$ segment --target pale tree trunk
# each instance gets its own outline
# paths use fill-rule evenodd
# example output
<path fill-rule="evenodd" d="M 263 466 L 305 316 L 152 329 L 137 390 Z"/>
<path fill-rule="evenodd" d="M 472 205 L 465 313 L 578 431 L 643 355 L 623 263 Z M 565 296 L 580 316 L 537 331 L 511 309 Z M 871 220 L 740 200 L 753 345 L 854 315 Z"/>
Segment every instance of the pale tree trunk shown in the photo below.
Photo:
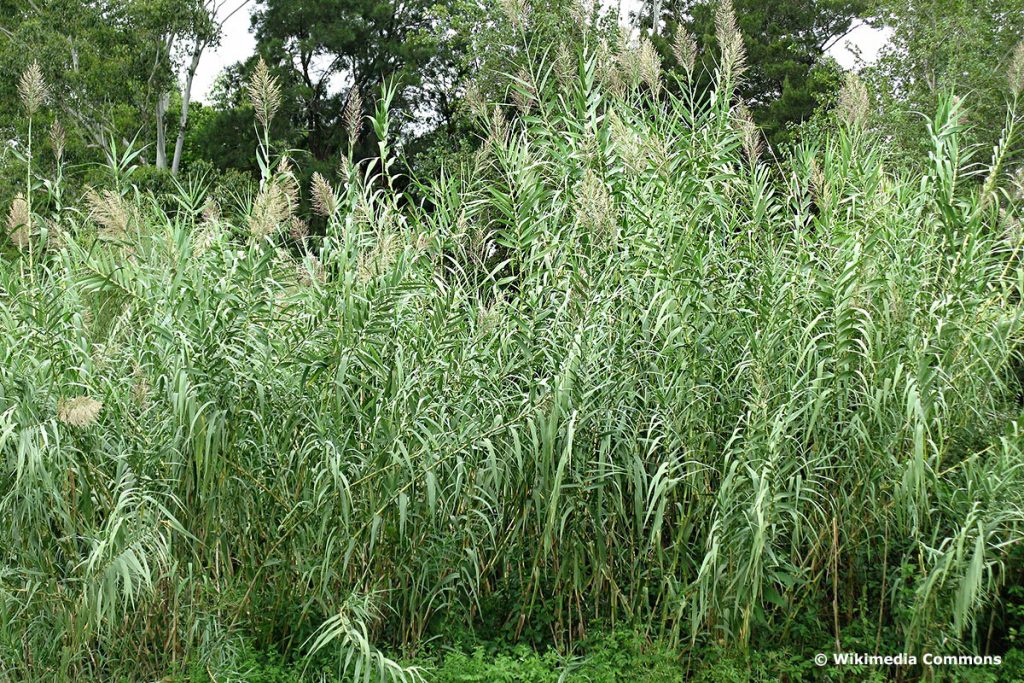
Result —
<path fill-rule="evenodd" d="M 197 42 L 187 71 L 182 89 L 182 100 L 171 170 L 173 175 L 177 175 L 180 169 L 187 126 L 194 78 L 199 66 L 202 55 L 205 49 L 212 42 L 208 39 Z M 225 23 L 249 4 L 252 0 L 240 0 L 236 6 L 225 15 L 219 16 L 229 0 L 205 0 L 203 4 L 215 24 L 216 42 L 221 34 Z"/>
<path fill-rule="evenodd" d="M 188 68 L 182 90 L 181 110 L 171 169 L 172 175 L 177 175 L 180 167 L 189 113 L 193 81 L 198 68 L 205 45 L 197 45 Z"/>
<path fill-rule="evenodd" d="M 156 151 L 156 167 L 159 169 L 167 169 L 166 140 L 166 123 L 165 119 L 170 97 L 169 93 L 163 93 L 158 97 L 156 107 L 156 129 L 157 134 Z"/>
<path fill-rule="evenodd" d="M 660 24 L 662 5 L 661 0 L 654 0 L 652 10 L 652 35 L 659 36 L 660 28 Z"/>

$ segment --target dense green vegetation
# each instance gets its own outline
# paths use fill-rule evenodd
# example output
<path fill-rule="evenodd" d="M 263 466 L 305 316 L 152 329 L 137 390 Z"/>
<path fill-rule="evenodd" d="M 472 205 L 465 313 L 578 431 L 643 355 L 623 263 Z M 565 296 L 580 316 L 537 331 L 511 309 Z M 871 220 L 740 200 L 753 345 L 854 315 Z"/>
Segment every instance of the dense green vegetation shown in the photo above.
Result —
<path fill-rule="evenodd" d="M 173 190 L 172 177 L 205 174 L 212 182 L 237 189 L 259 172 L 251 152 L 251 108 L 244 88 L 262 59 L 282 86 L 282 103 L 271 132 L 277 149 L 290 149 L 299 162 L 294 171 L 305 184 L 315 172 L 335 174 L 339 155 L 361 160 L 375 156 L 378 142 L 370 128 L 349 139 L 344 115 L 358 103 L 368 115 L 386 83 L 392 84 L 392 144 L 403 151 L 395 161 L 408 172 L 427 177 L 455 159 L 464 161 L 479 148 L 474 111 L 478 101 L 515 105 L 515 81 L 529 70 L 530 52 L 543 52 L 558 72 L 569 70 L 584 37 L 615 55 L 640 42 L 648 43 L 663 71 L 698 81 L 701 93 L 711 86 L 722 52 L 714 30 L 718 0 L 625 0 L 621 3 L 574 0 L 458 0 L 444 3 L 404 0 L 75 0 L 0 0 L 0 134 L 5 142 L 27 135 L 16 92 L 19 75 L 37 60 L 54 96 L 36 124 L 40 130 L 59 120 L 66 134 L 67 188 L 80 192 L 105 180 L 93 170 L 118 148 L 134 141 L 144 172 L 136 175 L 140 188 Z M 814 0 L 733 0 L 747 58 L 748 76 L 735 87 L 773 148 L 793 145 L 814 129 L 816 114 L 834 105 L 844 71 L 830 55 L 850 31 L 866 23 L 887 30 L 890 38 L 877 63 L 858 69 L 873 92 L 867 127 L 886 138 L 916 172 L 926 168 L 929 141 L 923 118 L 934 110 L 937 99 L 953 90 L 971 99 L 970 125 L 963 138 L 990 150 L 1005 122 L 1005 70 L 1024 29 L 1024 5 L 1018 0 Z M 256 52 L 224 71 L 209 94 L 195 85 L 196 72 L 223 38 L 225 22 L 250 13 Z M 21 174 L 15 163 L 0 165 L 0 205 L 7 206 L 19 190 Z"/>
<path fill-rule="evenodd" d="M 512 21 L 517 64 L 506 98 L 475 96 L 468 112 L 477 142 L 412 174 L 398 142 L 401 81 L 379 83 L 380 97 L 339 109 L 340 170 L 310 174 L 274 131 L 295 102 L 291 85 L 260 61 L 243 84 L 254 180 L 202 170 L 155 178 L 138 142 L 107 139 L 103 165 L 69 169 L 64 128 L 51 125 L 56 91 L 36 65 L 18 79 L 19 137 L 4 169 L 19 193 L 6 212 L 0 268 L 0 680 L 338 681 L 1024 680 L 1024 385 L 1024 176 L 1017 169 L 1024 48 L 1015 51 L 995 148 L 972 146 L 971 98 L 941 93 L 925 128 L 919 169 L 874 128 L 869 94 L 858 77 L 847 77 L 836 107 L 791 146 L 772 148 L 737 93 L 749 60 L 729 2 L 716 10 L 713 78 L 664 64 L 653 41 L 611 46 L 584 16 L 571 52 L 539 49 L 526 25 Z M 1000 656 L 1001 667 L 816 667 L 814 654 L 839 652 Z"/>

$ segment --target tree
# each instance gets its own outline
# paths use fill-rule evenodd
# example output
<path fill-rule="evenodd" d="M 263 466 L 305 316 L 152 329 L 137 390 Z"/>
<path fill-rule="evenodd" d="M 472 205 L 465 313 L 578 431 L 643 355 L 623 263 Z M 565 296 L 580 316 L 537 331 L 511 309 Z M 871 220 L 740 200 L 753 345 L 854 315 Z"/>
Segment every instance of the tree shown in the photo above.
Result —
<path fill-rule="evenodd" d="M 155 37 L 157 44 L 154 54 L 153 72 L 169 72 L 173 76 L 163 81 L 167 88 L 157 93 L 155 114 L 156 136 L 155 146 L 156 154 L 156 168 L 167 169 L 167 125 L 166 116 L 171 97 L 171 86 L 178 71 L 177 56 L 180 44 L 191 42 L 195 64 L 198 68 L 198 58 L 205 44 L 219 36 L 210 14 L 209 0 L 138 0 L 134 6 L 147 29 L 146 33 Z M 183 92 L 182 116 L 187 117 L 189 93 Z"/>
<path fill-rule="evenodd" d="M 826 57 L 827 51 L 850 32 L 857 20 L 868 12 L 868 0 L 785 0 L 775 3 L 766 3 L 761 0 L 734 0 L 735 12 L 746 49 L 748 69 L 738 91 L 769 139 L 776 142 L 789 139 L 792 126 L 809 118 L 838 81 L 838 64 Z M 648 30 L 664 23 L 665 29 L 652 37 L 667 62 L 673 63 L 672 44 L 680 27 L 693 34 L 704 55 L 698 77 L 706 81 L 714 70 L 718 54 L 715 42 L 715 18 L 719 0 L 663 0 L 643 3 L 639 18 L 640 25 Z M 659 11 L 658 21 L 654 21 L 653 13 Z"/>
<path fill-rule="evenodd" d="M 143 141 L 156 141 L 156 165 L 166 166 L 164 118 L 175 79 L 174 50 L 178 40 L 201 40 L 210 34 L 202 0 L 1 0 L 0 6 L 0 73 L 0 90 L 3 102 L 12 102 L 16 76 L 33 60 L 40 62 L 53 94 L 51 105 L 56 116 L 64 120 L 86 145 L 109 151 L 110 137 L 116 134 L 125 141 L 147 130 L 156 131 L 154 136 L 143 134 Z M 5 109 L 0 114 L 4 120 L 15 121 L 18 113 Z"/>
<path fill-rule="evenodd" d="M 892 35 L 878 62 L 865 73 L 874 91 L 881 97 L 883 115 L 877 124 L 902 148 L 918 159 L 925 153 L 922 144 L 927 142 L 922 115 L 931 115 L 940 96 L 952 90 L 967 99 L 967 140 L 987 148 L 995 143 L 1004 122 L 1007 92 L 1006 67 L 1016 44 L 1024 35 L 1024 5 L 1018 0 L 884 0 L 877 24 L 891 29 Z"/>
<path fill-rule="evenodd" d="M 394 104 L 395 115 L 409 119 L 421 95 L 423 68 L 433 57 L 431 31 L 431 3 L 426 0 L 329 0 L 313 3 L 290 0 L 261 0 L 253 19 L 259 53 L 272 65 L 285 91 L 285 109 L 282 113 L 302 132 L 302 145 L 317 160 L 325 160 L 338 152 L 345 137 L 342 131 L 344 109 L 349 100 L 362 92 L 365 102 L 371 102 L 385 80 L 393 80 L 401 86 Z"/>
<path fill-rule="evenodd" d="M 180 111 L 171 170 L 175 176 L 179 171 L 183 153 L 192 99 L 193 82 L 205 50 L 216 45 L 220 41 L 225 23 L 249 4 L 251 0 L 202 0 L 195 21 L 190 25 L 184 36 L 190 43 L 186 51 L 188 61 L 181 86 L 181 96 Z"/>
<path fill-rule="evenodd" d="M 475 0 L 456 0 L 435 11 L 436 21 L 447 29 L 439 32 L 435 45 L 436 58 L 427 64 L 426 82 L 432 85 L 426 92 L 433 97 L 425 102 L 434 117 L 429 134 L 421 135 L 410 148 L 412 165 L 419 171 L 429 172 L 437 166 L 473 152 L 480 142 L 478 124 L 472 111 L 479 102 L 517 104 L 513 86 L 517 81 L 530 81 L 529 71 L 555 66 L 558 73 L 567 70 L 575 74 L 576 63 L 575 50 L 587 35 L 592 47 L 600 41 L 615 44 L 619 39 L 618 13 L 606 7 L 604 12 L 593 6 L 589 12 L 578 0 L 508 0 L 500 3 Z"/>
<path fill-rule="evenodd" d="M 77 0 L 7 0 L 0 9 L 0 32 L 5 38 L 0 44 L 3 79 L 4 102 L 12 103 L 16 78 L 32 60 L 37 60 L 43 69 L 52 92 L 52 107 L 94 146 L 106 147 L 108 131 L 130 131 L 130 121 L 153 120 L 145 114 L 154 92 L 168 81 L 169 73 L 164 69 L 153 67 L 161 62 L 154 53 L 155 40 L 127 2 L 112 0 L 83 3 Z M 4 111 L 5 117 L 17 117 L 16 112 Z"/>

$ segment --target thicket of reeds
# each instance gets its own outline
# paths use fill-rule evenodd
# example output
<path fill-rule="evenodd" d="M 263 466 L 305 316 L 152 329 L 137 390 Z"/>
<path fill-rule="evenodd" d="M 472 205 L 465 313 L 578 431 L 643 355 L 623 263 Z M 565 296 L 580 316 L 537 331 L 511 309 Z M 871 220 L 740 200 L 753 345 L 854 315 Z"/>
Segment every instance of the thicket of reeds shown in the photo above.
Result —
<path fill-rule="evenodd" d="M 595 623 L 625 624 L 684 648 L 710 643 L 737 649 L 823 634 L 840 647 L 852 623 L 889 651 L 982 652 L 1004 625 L 1004 593 L 1024 572 L 1024 460 L 1021 429 L 1022 179 L 1010 175 L 1018 122 L 1015 91 L 1003 141 L 994 152 L 964 149 L 958 142 L 969 102 L 946 96 L 928 125 L 932 154 L 925 173 L 891 172 L 885 145 L 862 125 L 867 95 L 854 79 L 846 86 L 835 130 L 778 159 L 732 95 L 744 59 L 734 26 L 725 10 L 718 21 L 723 57 L 712 92 L 695 92 L 685 77 L 665 83 L 648 46 L 624 53 L 593 43 L 573 57 L 540 56 L 514 86 L 516 107 L 480 105 L 485 141 L 473 163 L 399 189 L 386 96 L 370 119 L 381 153 L 303 188 L 268 134 L 279 91 L 265 70 L 252 83 L 262 176 L 257 195 L 218 206 L 199 179 L 181 185 L 173 212 L 133 188 L 133 151 L 109 160 L 113 186 L 65 206 L 59 199 L 59 173 L 23 150 L 27 187 L 10 209 L 0 277 L 0 673 L 10 680 L 99 680 L 127 671 L 152 680 L 186 662 L 225 680 L 241 639 L 300 656 L 330 656 L 351 677 L 413 679 L 430 673 L 399 665 L 393 653 L 486 619 L 569 648 Z M 27 115 L 46 105 L 41 77 L 25 75 Z M 297 214 L 301 195 L 311 199 L 325 230 L 310 230 Z"/>

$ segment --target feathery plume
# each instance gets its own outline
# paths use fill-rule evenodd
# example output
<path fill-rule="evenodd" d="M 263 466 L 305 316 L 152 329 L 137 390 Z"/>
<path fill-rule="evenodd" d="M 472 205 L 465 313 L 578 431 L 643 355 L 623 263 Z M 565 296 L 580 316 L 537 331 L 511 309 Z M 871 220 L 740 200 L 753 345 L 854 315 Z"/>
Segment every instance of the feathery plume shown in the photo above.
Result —
<path fill-rule="evenodd" d="M 500 0 L 501 7 L 503 12 L 514 28 L 519 28 L 526 22 L 529 11 L 529 7 L 526 0 Z"/>
<path fill-rule="evenodd" d="M 311 183 L 312 206 L 315 212 L 321 216 L 329 218 L 334 215 L 338 207 L 338 200 L 333 189 L 327 180 L 318 172 L 313 175 Z"/>
<path fill-rule="evenodd" d="M 740 75 L 745 67 L 746 55 L 742 35 L 739 31 L 733 6 L 732 0 L 720 0 L 715 17 L 716 37 L 722 56 L 722 67 L 724 71 L 736 76 Z"/>
<path fill-rule="evenodd" d="M 759 160 L 763 144 L 762 135 L 756 124 L 748 107 L 740 103 L 735 109 L 735 121 L 736 129 L 739 134 L 744 152 L 749 160 L 753 163 Z"/>
<path fill-rule="evenodd" d="M 51 125 L 49 133 L 49 141 L 54 155 L 59 163 L 62 159 L 65 151 L 66 137 L 65 130 L 58 120 L 55 119 Z"/>
<path fill-rule="evenodd" d="M 554 65 L 554 69 L 559 83 L 563 88 L 568 88 L 573 81 L 576 75 L 576 69 L 575 56 L 564 42 L 560 42 L 557 48 Z"/>
<path fill-rule="evenodd" d="M 23 194 L 19 192 L 12 201 L 7 218 L 7 236 L 15 246 L 21 249 L 25 249 L 29 246 L 31 218 L 28 204 Z"/>
<path fill-rule="evenodd" d="M 479 88 L 475 83 L 471 83 L 467 88 L 464 100 L 471 114 L 481 119 L 487 117 L 487 104 Z"/>
<path fill-rule="evenodd" d="M 633 88 L 637 86 L 640 80 L 640 75 L 638 51 L 630 42 L 629 38 L 624 32 L 619 34 L 618 45 L 613 57 L 616 67 L 608 70 L 608 77 L 618 77 L 626 88 Z M 600 47 L 598 56 L 600 60 Z"/>
<path fill-rule="evenodd" d="M 837 108 L 837 114 L 842 122 L 852 128 L 859 128 L 865 125 L 870 109 L 870 102 L 867 89 L 863 82 L 856 74 L 847 73 L 843 87 L 840 92 Z"/>
<path fill-rule="evenodd" d="M 571 14 L 574 21 L 581 27 L 589 26 L 597 17 L 597 3 L 593 0 L 580 0 L 571 7 Z"/>
<path fill-rule="evenodd" d="M 648 166 L 648 147 L 634 129 L 623 121 L 617 112 L 613 111 L 609 114 L 609 122 L 613 144 L 628 171 L 639 173 Z"/>
<path fill-rule="evenodd" d="M 613 50 L 612 46 L 602 38 L 596 45 L 594 57 L 596 64 L 596 76 L 608 92 L 615 95 L 620 95 L 624 94 L 631 77 L 632 64 L 629 58 L 629 46 L 621 39 L 617 51 Z M 569 75 L 567 87 L 576 81 L 576 73 L 574 69 Z"/>
<path fill-rule="evenodd" d="M 259 193 L 254 201 L 249 221 L 250 232 L 254 238 L 259 239 L 265 238 L 277 231 L 285 222 L 290 222 L 291 212 L 287 194 L 278 182 L 269 182 Z"/>
<path fill-rule="evenodd" d="M 204 223 L 201 228 L 197 230 L 193 238 L 192 249 L 193 256 L 200 256 L 206 252 L 219 240 L 220 230 L 216 223 Z"/>
<path fill-rule="evenodd" d="M 23 72 L 18 85 L 18 92 L 23 105 L 30 116 L 34 115 L 46 100 L 49 94 L 39 63 L 35 61 Z"/>
<path fill-rule="evenodd" d="M 524 115 L 528 115 L 533 103 L 537 98 L 537 90 L 531 74 L 525 69 L 520 69 L 516 78 L 517 82 L 516 86 L 512 90 L 513 99 L 517 109 Z"/>
<path fill-rule="evenodd" d="M 192 242 L 192 251 L 194 257 L 207 252 L 219 238 L 220 232 L 221 209 L 217 201 L 211 196 L 207 196 L 201 211 L 202 222 L 199 228 L 194 234 Z"/>
<path fill-rule="evenodd" d="M 497 106 L 493 108 L 490 123 L 490 132 L 489 141 L 493 143 L 505 144 L 508 139 L 509 126 L 503 109 Z"/>
<path fill-rule="evenodd" d="M 322 263 L 316 255 L 310 254 L 297 264 L 297 274 L 300 284 L 306 286 L 310 286 L 316 283 L 322 283 L 326 282 L 326 272 Z"/>
<path fill-rule="evenodd" d="M 263 239 L 275 233 L 286 225 L 291 225 L 298 203 L 298 186 L 287 160 L 283 158 L 276 173 L 261 189 L 254 202 L 249 218 L 249 225 L 252 236 L 257 239 Z"/>
<path fill-rule="evenodd" d="M 693 73 L 695 66 L 698 47 L 694 38 L 686 29 L 681 26 L 677 29 L 674 39 L 672 49 L 676 60 L 686 73 L 688 78 L 692 78 Z"/>
<path fill-rule="evenodd" d="M 45 230 L 45 245 L 47 248 L 58 249 L 69 244 L 69 237 L 67 233 L 58 221 L 50 219 L 44 220 Z"/>
<path fill-rule="evenodd" d="M 58 405 L 58 419 L 66 425 L 76 428 L 84 428 L 90 426 L 96 422 L 104 404 L 88 396 L 80 396 L 65 401 L 61 401 Z"/>
<path fill-rule="evenodd" d="M 1015 97 L 1020 95 L 1024 88 L 1024 41 L 1020 41 L 1015 48 L 1010 63 L 1008 71 L 1008 79 L 1011 92 Z"/>
<path fill-rule="evenodd" d="M 481 334 L 487 334 L 496 328 L 502 317 L 502 309 L 504 308 L 505 300 L 504 292 L 499 290 L 492 303 L 488 306 L 482 302 L 478 304 L 477 317 L 477 327 Z"/>
<path fill-rule="evenodd" d="M 353 163 L 348 158 L 343 156 L 340 161 L 339 166 L 339 175 L 342 184 L 347 186 L 351 182 L 355 169 Z"/>
<path fill-rule="evenodd" d="M 263 126 L 267 127 L 281 105 L 281 90 L 276 78 L 272 76 L 265 61 L 261 57 L 247 87 L 247 91 L 258 120 Z"/>
<path fill-rule="evenodd" d="M 134 211 L 120 195 L 108 190 L 98 192 L 91 188 L 86 192 L 85 201 L 89 208 L 89 216 L 100 228 L 99 233 L 100 239 L 121 240 L 126 236 L 132 223 L 136 217 Z"/>
<path fill-rule="evenodd" d="M 398 241 L 392 233 L 388 233 L 379 239 L 376 245 L 370 250 L 361 255 L 357 264 L 357 281 L 366 282 L 380 276 L 389 270 L 397 257 L 399 250 Z"/>
<path fill-rule="evenodd" d="M 136 360 L 134 363 L 132 377 L 132 394 L 135 400 L 137 406 L 144 409 L 149 404 L 150 385 L 141 365 Z"/>
<path fill-rule="evenodd" d="M 645 37 L 641 41 L 635 56 L 637 73 L 641 81 L 645 83 L 654 94 L 657 94 L 660 88 L 660 75 L 661 67 L 660 58 L 652 42 Z"/>
<path fill-rule="evenodd" d="M 350 146 L 353 146 L 359 138 L 361 133 L 363 118 L 363 100 L 358 86 L 353 85 L 349 93 L 343 116 L 345 126 L 348 136 Z"/>
<path fill-rule="evenodd" d="M 591 169 L 587 168 L 576 189 L 576 217 L 577 225 L 589 227 L 590 231 L 595 237 L 603 238 L 611 234 L 615 227 L 615 208 L 613 200 L 601 178 Z"/>
<path fill-rule="evenodd" d="M 204 223 L 217 223 L 221 218 L 221 209 L 217 201 L 211 196 L 207 196 L 202 208 L 202 215 Z"/>
<path fill-rule="evenodd" d="M 819 206 L 823 206 L 831 204 L 832 194 L 828 178 L 818 163 L 816 159 L 812 158 L 810 162 L 809 175 L 809 188 L 814 199 Z"/>
<path fill-rule="evenodd" d="M 304 243 L 309 234 L 308 224 L 304 220 L 297 216 L 293 216 L 290 222 L 289 229 L 289 236 L 294 242 Z"/>

